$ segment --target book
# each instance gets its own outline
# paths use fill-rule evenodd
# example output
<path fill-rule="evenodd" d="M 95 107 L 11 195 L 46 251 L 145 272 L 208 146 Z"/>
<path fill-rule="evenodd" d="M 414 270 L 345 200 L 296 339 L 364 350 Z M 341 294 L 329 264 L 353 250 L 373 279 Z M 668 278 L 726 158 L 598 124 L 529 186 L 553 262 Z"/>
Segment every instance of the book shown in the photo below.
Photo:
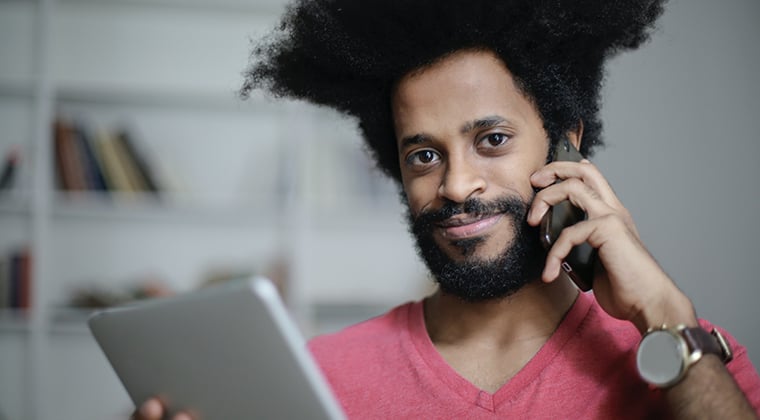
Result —
<path fill-rule="evenodd" d="M 16 253 L 19 265 L 18 274 L 19 278 L 17 279 L 18 287 L 18 291 L 17 308 L 28 309 L 31 307 L 32 293 L 32 274 L 31 255 L 29 249 L 22 249 Z"/>
<path fill-rule="evenodd" d="M 126 135 L 122 132 L 112 133 L 111 138 L 116 155 L 126 175 L 129 184 L 132 191 L 146 191 L 148 188 L 145 180 L 138 167 L 138 166 L 125 141 Z"/>
<path fill-rule="evenodd" d="M 57 185 L 60 190 L 76 190 L 134 192 L 141 191 L 157 193 L 163 189 L 161 168 L 155 167 L 149 156 L 128 130 L 123 129 L 116 131 L 108 129 L 100 129 L 92 134 L 82 123 L 73 123 L 58 117 L 54 122 L 54 153 Z M 6 172 L 13 171 L 8 168 Z"/>
<path fill-rule="evenodd" d="M 16 173 L 19 160 L 19 151 L 14 147 L 8 151 L 2 171 L 0 174 L 0 191 L 9 190 L 13 188 Z"/>
<path fill-rule="evenodd" d="M 123 165 L 122 160 L 119 156 L 120 151 L 116 147 L 116 143 L 113 138 L 113 134 L 105 130 L 99 130 L 94 140 L 96 155 L 101 163 L 105 180 L 108 186 L 110 191 L 135 191 L 134 185 L 130 182 L 129 175 Z"/>
<path fill-rule="evenodd" d="M 126 129 L 118 132 L 117 137 L 123 146 L 124 150 L 134 164 L 144 187 L 146 191 L 155 192 L 160 191 L 155 172 L 153 167 L 149 162 L 147 158 L 148 156 Z"/>
<path fill-rule="evenodd" d="M 4 286 L 0 291 L 4 297 L 2 305 L 6 308 L 19 309 L 27 309 L 31 307 L 32 301 L 32 277 L 31 254 L 27 248 L 12 252 L 9 257 L 4 260 L 7 267 L 2 271 L 7 274 L 0 274 L 0 279 L 5 278 L 3 282 Z"/>
<path fill-rule="evenodd" d="M 97 158 L 91 142 L 91 139 L 84 126 L 77 124 L 73 128 L 76 142 L 82 158 L 81 161 L 85 175 L 88 189 L 96 191 L 108 191 L 108 186 L 105 180 L 101 163 Z"/>
<path fill-rule="evenodd" d="M 20 300 L 21 262 L 18 254 L 14 253 L 9 257 L 10 265 L 9 276 L 8 299 L 8 307 L 13 308 L 18 308 Z"/>
<path fill-rule="evenodd" d="M 61 119 L 57 119 L 54 123 L 54 139 L 55 159 L 57 164 L 59 185 L 63 190 L 85 190 L 88 188 L 80 151 L 76 141 L 74 129 L 69 123 Z"/>

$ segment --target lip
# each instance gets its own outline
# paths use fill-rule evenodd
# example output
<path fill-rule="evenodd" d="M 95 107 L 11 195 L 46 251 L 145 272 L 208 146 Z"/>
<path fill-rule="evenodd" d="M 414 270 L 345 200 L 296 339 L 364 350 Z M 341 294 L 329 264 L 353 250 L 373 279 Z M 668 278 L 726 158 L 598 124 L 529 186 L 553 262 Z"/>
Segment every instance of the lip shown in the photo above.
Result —
<path fill-rule="evenodd" d="M 496 214 L 483 217 L 457 217 L 451 218 L 437 224 L 442 231 L 442 235 L 447 238 L 456 239 L 463 239 L 478 236 L 489 229 L 500 221 L 504 214 Z"/>

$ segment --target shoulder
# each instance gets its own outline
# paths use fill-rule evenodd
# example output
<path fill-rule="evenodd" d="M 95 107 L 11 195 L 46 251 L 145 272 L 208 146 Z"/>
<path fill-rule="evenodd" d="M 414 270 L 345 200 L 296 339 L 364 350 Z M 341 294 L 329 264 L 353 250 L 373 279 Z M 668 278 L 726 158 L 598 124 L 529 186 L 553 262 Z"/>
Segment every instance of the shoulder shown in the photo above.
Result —
<path fill-rule="evenodd" d="M 309 341 L 308 346 L 317 364 L 348 414 L 364 410 L 389 392 L 398 381 L 397 372 L 404 372 L 413 349 L 411 343 L 409 328 L 410 317 L 421 311 L 421 302 L 415 302 L 399 306 L 382 315 L 346 328 L 338 332 L 315 337 Z"/>
<path fill-rule="evenodd" d="M 323 370 L 330 371 L 333 364 L 345 365 L 354 361 L 363 363 L 374 357 L 387 351 L 398 350 L 404 335 L 408 330 L 408 324 L 409 314 L 419 302 L 402 304 L 384 314 L 348 327 L 338 332 L 315 337 L 308 342 L 309 349 Z"/>

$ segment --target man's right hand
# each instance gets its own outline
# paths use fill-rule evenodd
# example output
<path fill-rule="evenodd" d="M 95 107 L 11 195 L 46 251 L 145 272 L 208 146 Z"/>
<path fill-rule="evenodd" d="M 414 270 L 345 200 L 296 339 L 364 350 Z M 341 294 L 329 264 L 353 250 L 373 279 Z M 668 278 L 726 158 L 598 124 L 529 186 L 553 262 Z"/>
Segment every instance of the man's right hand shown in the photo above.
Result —
<path fill-rule="evenodd" d="M 143 403 L 133 414 L 131 418 L 133 420 L 160 420 L 164 418 L 164 413 L 165 409 L 161 403 L 157 398 L 151 398 Z M 188 413 L 180 412 L 175 415 L 171 420 L 194 420 Z"/>

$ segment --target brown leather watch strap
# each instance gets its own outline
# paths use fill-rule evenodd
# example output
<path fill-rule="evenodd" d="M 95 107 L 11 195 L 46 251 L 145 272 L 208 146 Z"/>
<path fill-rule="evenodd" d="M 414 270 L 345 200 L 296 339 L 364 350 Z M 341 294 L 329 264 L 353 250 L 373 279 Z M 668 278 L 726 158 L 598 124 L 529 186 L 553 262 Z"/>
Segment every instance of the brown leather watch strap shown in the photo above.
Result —
<path fill-rule="evenodd" d="M 732 352 L 726 341 L 715 328 L 711 334 L 699 327 L 684 328 L 682 334 L 688 345 L 691 350 L 699 350 L 704 354 L 713 354 L 718 355 L 725 364 L 732 359 Z"/>

